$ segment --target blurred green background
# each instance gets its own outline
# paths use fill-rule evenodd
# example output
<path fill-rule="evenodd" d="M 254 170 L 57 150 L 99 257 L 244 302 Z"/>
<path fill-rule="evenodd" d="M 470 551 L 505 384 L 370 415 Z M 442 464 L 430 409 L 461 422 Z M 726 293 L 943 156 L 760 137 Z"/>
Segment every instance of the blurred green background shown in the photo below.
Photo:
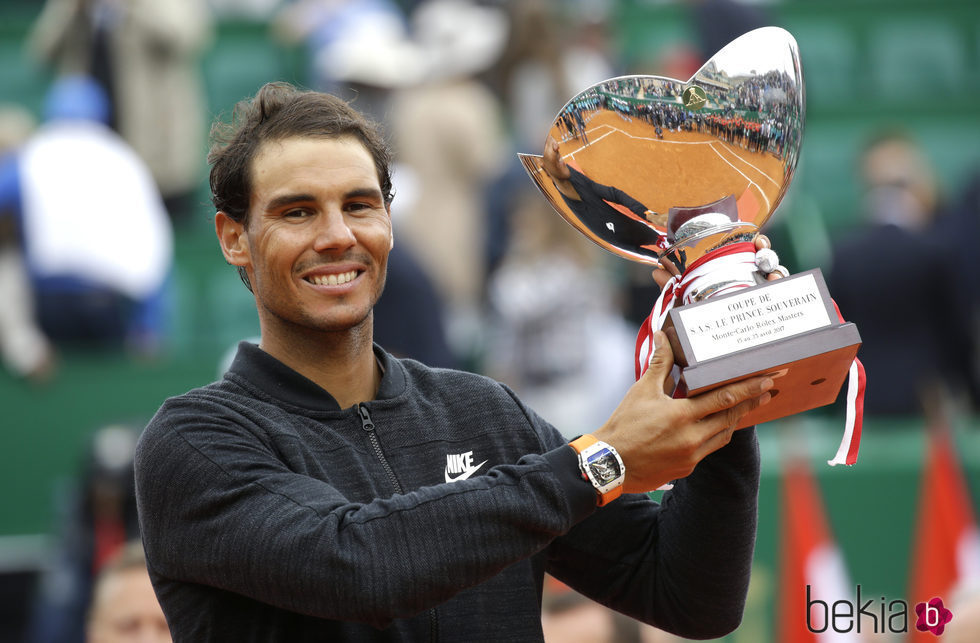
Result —
<path fill-rule="evenodd" d="M 790 30 L 799 42 L 807 85 L 807 126 L 797 178 L 770 234 L 793 269 L 827 265 L 827 243 L 853 227 L 858 193 L 854 162 L 865 136 L 882 125 L 898 124 L 915 133 L 937 168 L 945 195 L 957 194 L 971 172 L 980 171 L 980 2 L 967 0 L 798 0 L 764 4 L 777 24 Z M 220 357 L 240 339 L 257 334 L 254 305 L 232 269 L 224 264 L 213 239 L 202 152 L 200 211 L 177 232 L 172 343 L 160 360 L 140 363 L 124 355 L 63 353 L 57 379 L 43 388 L 0 374 L 0 573 L 30 575 L 45 560 L 55 522 L 55 501 L 76 476 L 87 440 L 96 428 L 115 422 L 145 423 L 163 399 L 217 378 Z M 780 454 L 788 444 L 806 444 L 828 506 L 828 515 L 852 577 L 875 596 L 905 597 L 925 438 L 923 420 L 868 420 L 860 463 L 852 468 L 827 468 L 840 434 L 843 417 L 824 411 L 759 428 L 765 458 L 756 574 L 744 625 L 731 641 L 771 641 L 772 596 L 777 583 Z M 211 115 L 224 111 L 268 80 L 282 79 L 300 82 L 305 76 L 303 53 L 272 42 L 264 22 L 229 18 L 218 23 L 217 38 L 203 61 Z M 625 0 L 615 5 L 613 25 L 617 53 L 625 65 L 639 65 L 673 45 L 695 39 L 687 12 L 677 3 Z M 17 103 L 37 113 L 50 76 L 24 54 L 23 37 L 39 10 L 39 1 L 5 0 L 0 5 L 0 103 Z M 957 418 L 954 431 L 974 498 L 980 498 L 980 418 Z M 4 612 L 23 608 L 26 597 L 9 597 Z"/>

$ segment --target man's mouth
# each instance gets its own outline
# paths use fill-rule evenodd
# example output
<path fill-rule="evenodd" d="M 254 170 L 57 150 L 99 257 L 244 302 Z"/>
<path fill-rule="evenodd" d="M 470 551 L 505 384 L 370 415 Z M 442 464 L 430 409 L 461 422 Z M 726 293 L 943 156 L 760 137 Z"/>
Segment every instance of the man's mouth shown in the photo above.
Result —
<path fill-rule="evenodd" d="M 324 275 L 312 275 L 305 278 L 306 281 L 315 285 L 327 285 L 332 286 L 345 284 L 355 279 L 359 273 L 356 269 L 347 272 Z"/>

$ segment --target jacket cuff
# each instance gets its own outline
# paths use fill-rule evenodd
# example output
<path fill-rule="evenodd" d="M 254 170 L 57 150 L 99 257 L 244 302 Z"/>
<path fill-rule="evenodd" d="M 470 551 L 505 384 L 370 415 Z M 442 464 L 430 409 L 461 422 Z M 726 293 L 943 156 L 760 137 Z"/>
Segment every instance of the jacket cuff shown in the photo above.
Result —
<path fill-rule="evenodd" d="M 582 476 L 577 453 L 571 446 L 565 445 L 542 455 L 550 465 L 559 483 L 565 491 L 570 510 L 572 524 L 576 524 L 590 515 L 596 510 L 597 494 L 593 486 Z"/>

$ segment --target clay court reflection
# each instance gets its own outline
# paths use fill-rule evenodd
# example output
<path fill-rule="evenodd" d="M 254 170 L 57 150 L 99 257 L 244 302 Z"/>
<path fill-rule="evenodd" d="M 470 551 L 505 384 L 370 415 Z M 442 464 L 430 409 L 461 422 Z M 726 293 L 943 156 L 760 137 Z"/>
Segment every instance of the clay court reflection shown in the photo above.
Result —
<path fill-rule="evenodd" d="M 579 93 L 560 111 L 549 133 L 545 155 L 519 155 L 531 177 L 560 214 L 600 246 L 629 259 L 653 264 L 665 253 L 684 264 L 735 238 L 752 238 L 775 210 L 789 185 L 797 163 L 805 112 L 802 74 L 795 40 L 783 29 L 771 27 L 751 32 L 727 45 L 686 82 L 655 76 L 630 76 L 610 79 Z M 699 212 L 696 233 L 688 228 L 683 239 L 677 234 L 681 223 L 691 218 L 691 212 Z M 568 194 L 568 182 L 580 193 L 577 200 Z M 549 153 L 558 159 L 548 165 Z"/>

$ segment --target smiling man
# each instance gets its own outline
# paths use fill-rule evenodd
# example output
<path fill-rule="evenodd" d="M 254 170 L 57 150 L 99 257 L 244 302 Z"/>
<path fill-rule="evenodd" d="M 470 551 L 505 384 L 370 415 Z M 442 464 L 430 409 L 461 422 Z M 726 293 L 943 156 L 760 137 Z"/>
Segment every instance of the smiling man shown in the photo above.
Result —
<path fill-rule="evenodd" d="M 696 398 L 672 400 L 663 390 L 673 361 L 669 346 L 660 333 L 651 366 L 604 425 L 570 443 L 502 385 L 481 376 L 396 359 L 373 342 L 373 308 L 382 291 L 391 247 L 389 154 L 376 127 L 335 97 L 273 83 L 238 105 L 231 125 L 218 127 L 210 156 L 216 230 L 222 251 L 254 294 L 261 327 L 260 345 L 243 343 L 223 380 L 166 401 L 140 438 L 136 464 L 139 511 L 151 576 L 175 641 L 541 641 L 540 604 L 545 570 L 595 600 L 637 618 L 689 637 L 717 637 L 737 627 L 743 608 L 755 535 L 759 462 L 754 430 L 732 431 L 739 416 L 769 399 L 770 379 L 747 380 Z M 677 478 L 674 488 L 659 505 L 643 492 Z"/>

